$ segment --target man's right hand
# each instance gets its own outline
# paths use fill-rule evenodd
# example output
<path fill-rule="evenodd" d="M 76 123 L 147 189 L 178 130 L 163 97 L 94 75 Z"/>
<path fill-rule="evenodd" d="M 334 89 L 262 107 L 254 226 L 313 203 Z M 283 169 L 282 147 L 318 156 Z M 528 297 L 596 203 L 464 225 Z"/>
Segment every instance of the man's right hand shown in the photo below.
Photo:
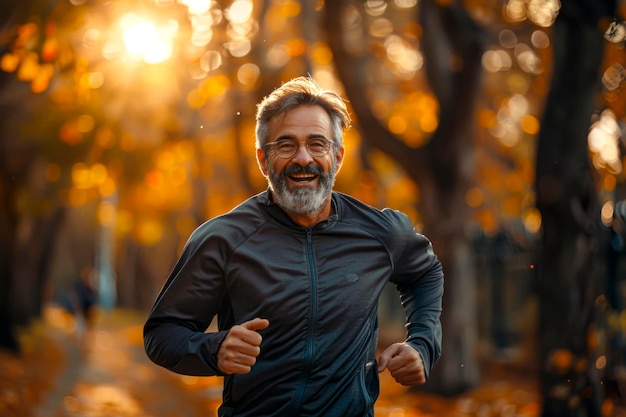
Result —
<path fill-rule="evenodd" d="M 217 355 L 217 364 L 220 370 L 226 374 L 246 374 L 250 372 L 252 366 L 256 363 L 256 359 L 260 352 L 260 345 L 262 341 L 262 336 L 257 332 L 268 327 L 270 322 L 266 319 L 257 318 L 232 327 L 221 345 Z"/>

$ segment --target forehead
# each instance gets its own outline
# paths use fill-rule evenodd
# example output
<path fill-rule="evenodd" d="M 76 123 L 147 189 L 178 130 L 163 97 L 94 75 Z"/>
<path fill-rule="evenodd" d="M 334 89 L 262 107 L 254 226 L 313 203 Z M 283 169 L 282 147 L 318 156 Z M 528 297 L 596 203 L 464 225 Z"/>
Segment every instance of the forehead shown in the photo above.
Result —
<path fill-rule="evenodd" d="M 270 136 L 272 137 L 281 134 L 315 133 L 329 135 L 332 133 L 332 127 L 331 118 L 324 108 L 318 105 L 300 105 L 284 113 L 271 118 L 269 124 Z"/>

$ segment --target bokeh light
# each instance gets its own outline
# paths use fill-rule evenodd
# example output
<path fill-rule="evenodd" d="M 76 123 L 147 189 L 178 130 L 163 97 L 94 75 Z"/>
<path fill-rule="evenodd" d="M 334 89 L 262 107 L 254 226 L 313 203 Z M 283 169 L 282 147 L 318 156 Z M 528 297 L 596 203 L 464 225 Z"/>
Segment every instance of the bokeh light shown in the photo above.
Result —
<path fill-rule="evenodd" d="M 611 172 L 618 173 L 622 172 L 622 165 L 619 148 L 619 141 L 622 135 L 622 132 L 616 120 L 615 115 L 611 110 L 607 109 L 601 113 L 598 119 L 592 123 L 588 136 L 588 144 L 593 156 L 593 164 L 598 169 L 607 169 Z"/>

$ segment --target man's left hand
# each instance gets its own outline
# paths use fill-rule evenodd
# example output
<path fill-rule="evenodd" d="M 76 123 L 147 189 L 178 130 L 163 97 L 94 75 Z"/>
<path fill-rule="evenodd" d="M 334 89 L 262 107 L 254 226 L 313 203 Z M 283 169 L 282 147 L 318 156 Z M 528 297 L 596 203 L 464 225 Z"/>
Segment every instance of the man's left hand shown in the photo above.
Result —
<path fill-rule="evenodd" d="M 388 368 L 392 376 L 398 383 L 407 386 L 412 386 L 425 383 L 426 379 L 423 361 L 418 351 L 406 343 L 395 343 L 387 348 L 381 355 L 379 359 L 378 372 L 382 372 Z"/>

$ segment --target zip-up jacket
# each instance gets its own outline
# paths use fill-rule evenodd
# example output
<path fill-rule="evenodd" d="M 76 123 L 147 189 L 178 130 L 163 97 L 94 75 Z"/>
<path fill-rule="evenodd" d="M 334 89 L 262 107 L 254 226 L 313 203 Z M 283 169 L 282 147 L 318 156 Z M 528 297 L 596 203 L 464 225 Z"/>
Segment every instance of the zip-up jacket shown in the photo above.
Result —
<path fill-rule="evenodd" d="M 391 209 L 378 210 L 344 194 L 332 192 L 334 214 L 310 229 L 294 223 L 280 207 L 271 201 L 270 191 L 266 191 L 247 200 L 228 213 L 205 222 L 192 233 L 180 257 L 157 298 L 144 327 L 145 350 L 152 361 L 176 373 L 206 376 L 224 376 L 223 402 L 218 411 L 219 416 L 328 416 L 357 417 L 372 416 L 379 389 L 376 355 L 378 340 L 377 305 L 383 288 L 390 282 L 396 285 L 406 314 L 407 343 L 419 351 L 427 376 L 441 352 L 441 329 L 440 320 L 443 279 L 442 268 L 427 238 L 415 231 L 408 216 Z M 257 317 L 269 319 L 269 327 L 259 331 L 263 338 L 256 363 L 248 374 L 225 375 L 217 366 L 217 351 L 230 328 Z M 206 332 L 215 315 L 219 331 Z"/>

